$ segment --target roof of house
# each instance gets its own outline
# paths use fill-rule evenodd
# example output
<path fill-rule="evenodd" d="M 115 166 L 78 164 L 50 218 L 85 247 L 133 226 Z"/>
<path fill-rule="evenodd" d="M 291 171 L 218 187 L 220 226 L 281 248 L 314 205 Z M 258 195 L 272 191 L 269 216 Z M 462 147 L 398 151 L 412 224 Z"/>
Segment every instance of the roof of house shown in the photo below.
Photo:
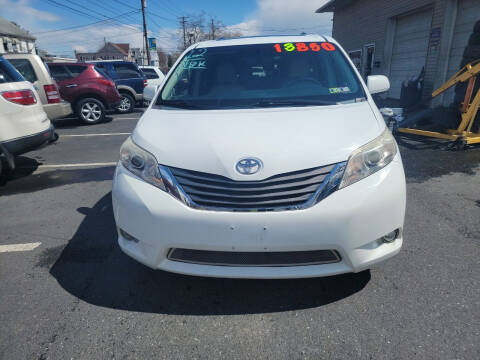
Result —
<path fill-rule="evenodd" d="M 128 55 L 130 47 L 128 43 L 109 43 L 112 45 L 116 48 L 118 49 L 126 55 Z"/>
<path fill-rule="evenodd" d="M 322 6 L 316 10 L 316 13 L 334 12 L 338 10 L 340 10 L 346 6 L 352 3 L 354 0 L 330 0 Z"/>
<path fill-rule="evenodd" d="M 20 26 L 1 17 L 0 18 L 0 35 L 5 35 L 31 40 L 35 40 L 36 38 L 31 35 L 28 31 L 21 28 Z"/>

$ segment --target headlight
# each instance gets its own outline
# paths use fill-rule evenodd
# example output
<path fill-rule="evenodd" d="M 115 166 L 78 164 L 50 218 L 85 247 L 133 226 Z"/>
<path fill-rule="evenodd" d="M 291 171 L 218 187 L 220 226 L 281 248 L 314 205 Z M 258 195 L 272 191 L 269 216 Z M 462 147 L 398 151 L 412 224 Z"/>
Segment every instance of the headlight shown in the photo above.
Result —
<path fill-rule="evenodd" d="M 153 155 L 136 145 L 130 137 L 122 144 L 120 151 L 120 160 L 123 166 L 138 177 L 151 184 L 165 191 L 165 186 L 159 171 L 157 160 Z"/>
<path fill-rule="evenodd" d="M 357 149 L 351 154 L 339 188 L 342 188 L 350 185 L 378 171 L 388 165 L 393 159 L 397 152 L 397 146 L 395 141 L 389 130 L 387 128 L 379 137 Z"/>

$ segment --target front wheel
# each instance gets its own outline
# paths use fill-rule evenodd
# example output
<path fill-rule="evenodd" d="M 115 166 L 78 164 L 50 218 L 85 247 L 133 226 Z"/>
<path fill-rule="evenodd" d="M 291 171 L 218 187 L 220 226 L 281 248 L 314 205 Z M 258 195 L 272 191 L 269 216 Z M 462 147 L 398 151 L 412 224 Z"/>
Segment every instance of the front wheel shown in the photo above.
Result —
<path fill-rule="evenodd" d="M 98 123 L 102 121 L 105 115 L 105 108 L 103 104 L 99 100 L 92 98 L 85 98 L 78 102 L 76 111 L 79 118 L 84 122 L 88 124 L 94 124 Z"/>
<path fill-rule="evenodd" d="M 128 94 L 124 93 L 121 93 L 121 100 L 120 104 L 117 108 L 118 113 L 129 113 L 133 111 L 135 102 L 132 96 Z"/>

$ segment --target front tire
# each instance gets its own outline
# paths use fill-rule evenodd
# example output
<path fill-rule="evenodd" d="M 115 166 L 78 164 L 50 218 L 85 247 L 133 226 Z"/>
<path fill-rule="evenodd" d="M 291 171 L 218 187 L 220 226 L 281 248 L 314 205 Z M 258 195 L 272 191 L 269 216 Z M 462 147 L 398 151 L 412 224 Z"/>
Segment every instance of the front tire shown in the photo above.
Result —
<path fill-rule="evenodd" d="M 133 111 L 134 107 L 135 101 L 131 95 L 126 93 L 121 93 L 121 102 L 119 106 L 117 107 L 117 111 L 120 113 L 130 113 Z"/>
<path fill-rule="evenodd" d="M 105 115 L 105 108 L 102 102 L 94 98 L 86 98 L 79 101 L 76 107 L 76 111 L 77 115 L 84 123 L 91 124 L 96 124 L 100 122 L 104 119 Z"/>

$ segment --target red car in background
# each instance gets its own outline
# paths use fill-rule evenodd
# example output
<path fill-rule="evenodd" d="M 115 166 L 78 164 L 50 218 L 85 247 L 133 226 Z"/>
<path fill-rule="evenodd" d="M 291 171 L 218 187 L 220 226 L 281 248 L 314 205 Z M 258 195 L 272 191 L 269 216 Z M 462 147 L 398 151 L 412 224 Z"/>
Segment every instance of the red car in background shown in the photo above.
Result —
<path fill-rule="evenodd" d="M 52 76 L 56 80 L 59 87 L 61 97 L 70 102 L 74 111 L 79 118 L 86 123 L 93 124 L 100 122 L 104 119 L 106 110 L 111 109 L 115 109 L 120 103 L 121 97 L 113 81 L 101 70 L 97 68 L 94 64 L 82 63 L 47 63 Z"/>

